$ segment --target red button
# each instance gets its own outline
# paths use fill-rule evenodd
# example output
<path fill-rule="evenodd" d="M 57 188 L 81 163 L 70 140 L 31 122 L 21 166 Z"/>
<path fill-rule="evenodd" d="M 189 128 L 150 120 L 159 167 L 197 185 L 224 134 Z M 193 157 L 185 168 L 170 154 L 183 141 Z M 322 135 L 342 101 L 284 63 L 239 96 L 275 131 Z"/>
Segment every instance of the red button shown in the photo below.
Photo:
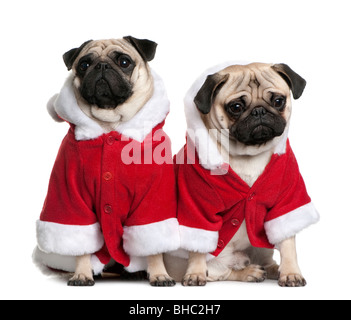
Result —
<path fill-rule="evenodd" d="M 108 181 L 112 179 L 113 176 L 111 172 L 105 172 L 103 175 L 104 180 Z"/>
<path fill-rule="evenodd" d="M 224 241 L 223 240 L 219 240 L 218 243 L 218 248 L 223 248 L 224 246 Z"/>
<path fill-rule="evenodd" d="M 238 219 L 233 219 L 231 222 L 233 226 L 239 226 L 240 222 Z"/>
<path fill-rule="evenodd" d="M 110 205 L 105 205 L 104 208 L 104 212 L 107 214 L 111 214 L 112 212 L 112 206 Z"/>
<path fill-rule="evenodd" d="M 107 144 L 111 146 L 112 145 L 113 145 L 116 139 L 114 139 L 116 138 L 112 136 L 108 136 L 106 140 Z"/>
<path fill-rule="evenodd" d="M 256 195 L 257 194 L 253 193 L 249 195 L 248 200 L 248 201 L 252 201 Z"/>

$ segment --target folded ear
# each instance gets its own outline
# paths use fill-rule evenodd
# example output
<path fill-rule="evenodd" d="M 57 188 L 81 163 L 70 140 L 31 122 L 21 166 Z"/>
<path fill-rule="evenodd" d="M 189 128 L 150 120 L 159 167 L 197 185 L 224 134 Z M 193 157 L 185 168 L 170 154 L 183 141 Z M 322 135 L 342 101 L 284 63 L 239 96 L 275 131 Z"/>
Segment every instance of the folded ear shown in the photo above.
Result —
<path fill-rule="evenodd" d="M 67 52 L 63 55 L 63 59 L 67 67 L 68 71 L 69 71 L 72 69 L 73 65 L 74 62 L 80 53 L 87 44 L 93 41 L 94 40 L 89 40 L 84 43 L 78 48 L 71 49 L 71 50 Z"/>
<path fill-rule="evenodd" d="M 145 61 L 152 61 L 154 58 L 156 53 L 156 49 L 158 44 L 152 41 L 145 39 L 138 39 L 131 36 L 127 36 L 123 38 L 133 45 L 138 52 Z"/>
<path fill-rule="evenodd" d="M 197 106 L 198 110 L 204 114 L 208 114 L 210 111 L 216 96 L 220 90 L 229 78 L 229 74 L 223 75 L 216 73 L 208 76 L 205 82 L 197 94 L 194 100 L 195 105 Z"/>
<path fill-rule="evenodd" d="M 276 64 L 271 67 L 287 82 L 293 94 L 294 99 L 299 99 L 302 95 L 307 83 L 304 79 L 291 69 L 288 65 L 284 64 Z"/>

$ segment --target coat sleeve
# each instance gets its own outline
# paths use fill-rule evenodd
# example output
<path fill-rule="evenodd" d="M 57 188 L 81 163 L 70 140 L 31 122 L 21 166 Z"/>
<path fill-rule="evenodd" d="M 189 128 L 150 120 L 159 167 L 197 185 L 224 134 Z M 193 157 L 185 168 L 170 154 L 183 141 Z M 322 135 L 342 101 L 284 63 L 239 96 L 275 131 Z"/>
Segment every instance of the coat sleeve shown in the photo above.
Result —
<path fill-rule="evenodd" d="M 296 159 L 292 151 L 291 151 L 288 156 L 287 164 L 285 170 L 279 195 L 275 205 L 268 213 L 266 217 L 264 226 L 268 239 L 271 244 L 276 245 L 285 240 L 295 235 L 299 232 L 311 225 L 319 221 L 319 214 L 315 208 L 307 192 L 305 184 L 300 172 Z"/>
<path fill-rule="evenodd" d="M 80 158 L 76 146 L 72 144 L 67 136 L 63 141 L 53 168 L 49 184 L 47 195 L 40 218 L 37 222 L 37 233 L 38 247 L 42 252 L 70 256 L 76 256 L 95 253 L 102 248 L 104 242 L 100 227 L 96 215 L 93 211 L 92 202 L 84 186 L 83 179 L 83 169 L 80 163 Z"/>
<path fill-rule="evenodd" d="M 207 176 L 206 170 L 201 167 L 197 162 L 193 164 L 185 162 L 176 166 L 176 171 L 178 190 L 178 219 L 180 226 L 180 232 L 181 248 L 190 251 L 204 253 L 209 253 L 215 251 L 218 244 L 219 232 L 224 221 L 219 213 L 224 210 L 222 201 L 210 183 Z M 177 158 L 181 158 L 178 153 Z"/>
<path fill-rule="evenodd" d="M 174 169 L 172 161 L 172 157 L 170 140 L 161 129 L 159 133 L 164 137 L 159 142 L 155 133 L 154 140 L 156 140 L 150 150 L 145 144 L 142 156 L 144 162 L 142 165 L 134 164 L 134 177 L 130 180 L 134 181 L 133 190 L 133 197 L 129 214 L 127 219 L 124 224 L 123 244 L 125 252 L 131 256 L 132 261 L 136 257 L 142 257 L 154 255 L 179 249 L 179 225 L 176 216 L 177 201 Z M 151 163 L 145 163 L 149 158 Z"/>

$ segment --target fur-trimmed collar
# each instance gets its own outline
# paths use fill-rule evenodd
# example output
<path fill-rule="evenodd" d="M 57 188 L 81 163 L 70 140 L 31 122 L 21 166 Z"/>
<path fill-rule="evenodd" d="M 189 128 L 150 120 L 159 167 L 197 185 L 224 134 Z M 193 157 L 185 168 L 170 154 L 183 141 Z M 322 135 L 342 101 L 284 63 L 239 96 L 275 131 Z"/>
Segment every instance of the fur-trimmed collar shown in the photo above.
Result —
<path fill-rule="evenodd" d="M 210 75 L 220 71 L 232 65 L 246 65 L 246 62 L 235 62 L 231 61 L 218 65 L 207 70 L 197 79 L 187 93 L 184 99 L 185 112 L 187 123 L 187 139 L 190 140 L 195 147 L 201 164 L 205 169 L 214 170 L 221 168 L 226 163 L 219 151 L 216 143 L 209 133 L 194 102 L 194 99 L 200 89 L 204 83 L 208 75 Z M 275 148 L 275 154 L 285 154 L 289 128 L 287 127 L 281 139 L 277 140 L 278 142 Z"/>
<path fill-rule="evenodd" d="M 107 132 L 96 122 L 87 116 L 79 107 L 74 93 L 73 82 L 73 74 L 66 81 L 60 93 L 52 97 L 47 104 L 48 111 L 54 120 L 59 122 L 66 121 L 75 125 L 75 136 L 77 141 L 86 140 L 91 140 L 96 138 Z M 154 92 L 152 97 L 132 119 L 126 122 L 122 122 L 116 129 L 119 133 L 135 140 L 142 142 L 155 126 L 163 121 L 166 117 L 170 109 L 170 105 L 163 81 L 154 71 L 151 71 L 154 81 Z"/>

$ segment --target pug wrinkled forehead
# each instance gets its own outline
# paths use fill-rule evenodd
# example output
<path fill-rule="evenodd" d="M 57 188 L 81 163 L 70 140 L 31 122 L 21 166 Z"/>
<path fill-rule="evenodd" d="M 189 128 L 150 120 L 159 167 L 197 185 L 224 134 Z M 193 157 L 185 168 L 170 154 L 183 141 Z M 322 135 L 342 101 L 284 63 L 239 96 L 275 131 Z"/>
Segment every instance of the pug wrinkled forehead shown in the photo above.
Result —
<path fill-rule="evenodd" d="M 230 138 L 247 146 L 259 146 L 265 144 L 282 135 L 290 119 L 291 111 L 291 91 L 295 100 L 300 98 L 306 86 L 306 81 L 289 67 L 285 64 L 272 64 L 254 63 L 247 65 L 236 65 L 230 66 L 217 73 L 208 76 L 204 84 L 195 97 L 194 102 L 198 109 L 204 116 L 205 121 L 211 121 L 211 126 L 217 129 L 228 129 Z"/>

